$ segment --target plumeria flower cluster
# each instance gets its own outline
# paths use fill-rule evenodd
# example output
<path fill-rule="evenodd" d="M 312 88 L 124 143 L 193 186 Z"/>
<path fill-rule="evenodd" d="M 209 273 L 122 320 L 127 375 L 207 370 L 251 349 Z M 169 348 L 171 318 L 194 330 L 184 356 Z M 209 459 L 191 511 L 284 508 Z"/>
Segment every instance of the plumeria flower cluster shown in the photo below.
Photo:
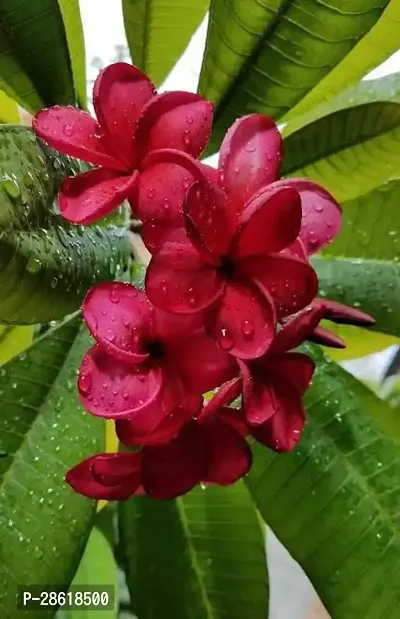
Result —
<path fill-rule="evenodd" d="M 341 207 L 323 187 L 306 179 L 278 179 L 283 150 L 281 135 L 272 119 L 256 113 L 235 121 L 222 142 L 217 170 L 197 161 L 211 135 L 212 105 L 194 93 L 172 92 L 158 95 L 152 83 L 138 68 L 119 62 L 101 71 L 94 88 L 94 105 L 97 121 L 85 112 L 72 107 L 53 107 L 37 113 L 33 128 L 39 136 L 59 151 L 99 166 L 64 181 L 59 194 L 60 212 L 72 223 L 90 223 L 102 218 L 127 199 L 135 217 L 142 221 L 142 239 L 152 255 L 143 291 L 128 283 L 112 282 L 97 284 L 87 294 L 82 306 L 83 316 L 95 342 L 82 361 L 77 384 L 81 400 L 88 413 L 114 420 L 116 433 L 126 451 L 92 455 L 68 472 L 66 480 L 75 490 L 91 498 L 111 500 L 144 494 L 157 499 L 168 499 L 184 494 L 199 484 L 230 485 L 245 475 L 252 465 L 248 436 L 280 453 L 295 448 L 306 422 L 302 399 L 312 380 L 315 362 L 297 348 L 307 340 L 334 347 L 344 347 L 342 339 L 319 325 L 322 319 L 370 327 L 375 321 L 364 313 L 318 296 L 318 279 L 308 257 L 333 240 L 341 225 Z M 239 408 L 231 405 L 240 398 Z"/>

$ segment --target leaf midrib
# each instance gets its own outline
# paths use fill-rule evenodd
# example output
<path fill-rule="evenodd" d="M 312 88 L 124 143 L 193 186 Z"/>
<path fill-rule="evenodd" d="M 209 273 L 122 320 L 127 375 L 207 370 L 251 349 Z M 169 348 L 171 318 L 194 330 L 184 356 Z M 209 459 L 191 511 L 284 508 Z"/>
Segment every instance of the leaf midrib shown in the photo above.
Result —
<path fill-rule="evenodd" d="M 197 578 L 201 595 L 203 602 L 203 606 L 206 612 L 207 619 L 217 619 L 215 614 L 205 586 L 202 577 L 202 572 L 197 559 L 197 554 L 191 539 L 188 520 L 187 519 L 184 507 L 184 503 L 182 498 L 177 498 L 176 502 L 178 514 L 180 518 L 181 524 L 187 541 L 187 545 L 193 569 Z"/>

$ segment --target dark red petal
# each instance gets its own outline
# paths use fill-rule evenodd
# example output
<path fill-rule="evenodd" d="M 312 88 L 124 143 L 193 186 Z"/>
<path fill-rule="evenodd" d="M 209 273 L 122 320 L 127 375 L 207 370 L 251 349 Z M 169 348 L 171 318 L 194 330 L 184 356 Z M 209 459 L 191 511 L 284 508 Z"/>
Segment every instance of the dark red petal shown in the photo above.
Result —
<path fill-rule="evenodd" d="M 147 167 L 141 173 L 139 178 L 137 198 L 134 206 L 135 212 L 138 218 L 144 221 L 163 222 L 168 225 L 183 223 L 182 215 L 183 203 L 186 192 L 193 181 L 193 176 L 183 167 L 170 162 L 165 162 Z"/>
<path fill-rule="evenodd" d="M 136 181 L 136 175 L 122 176 L 115 172 L 103 168 L 99 168 L 65 179 L 61 187 L 59 195 L 59 207 L 64 218 L 73 223 L 80 224 L 87 224 L 95 222 L 113 211 L 125 200 L 133 189 Z"/>
<path fill-rule="evenodd" d="M 106 149 L 101 140 L 101 131 L 96 122 L 88 113 L 71 106 L 62 107 L 55 106 L 38 111 L 32 122 L 35 133 L 54 148 L 67 155 L 81 159 L 95 165 L 100 165 L 115 170 L 123 171 L 127 168 L 110 153 Z"/>
<path fill-rule="evenodd" d="M 342 217 L 342 210 L 339 204 L 328 191 L 318 184 L 306 179 L 296 178 L 277 181 L 274 186 L 293 188 L 300 193 L 302 204 L 302 225 L 300 235 L 300 239 L 304 243 L 307 253 L 310 255 L 315 253 L 328 244 L 336 237 L 340 230 Z"/>
<path fill-rule="evenodd" d="M 146 410 L 159 394 L 162 383 L 162 374 L 159 368 L 148 367 L 144 364 L 134 365 L 119 361 L 105 352 L 97 345 L 88 351 L 81 364 L 78 382 L 78 387 L 80 398 L 84 407 L 91 413 L 98 416 L 113 419 L 129 416 L 138 411 Z"/>
<path fill-rule="evenodd" d="M 185 315 L 173 314 L 155 307 L 154 314 L 154 335 L 156 339 L 161 340 L 166 348 L 174 345 L 179 340 L 186 342 L 188 338 L 204 332 L 204 318 L 205 312 L 198 312 L 193 314 Z"/>
<path fill-rule="evenodd" d="M 263 424 L 275 414 L 277 409 L 273 384 L 274 376 L 268 369 L 254 363 L 250 363 L 239 362 L 243 378 L 243 409 L 247 422 L 254 425 Z"/>
<path fill-rule="evenodd" d="M 325 318 L 339 324 L 345 324 L 366 327 L 371 327 L 377 322 L 369 315 L 355 308 L 327 299 L 315 299 L 313 305 L 325 308 L 324 309 L 324 318 Z"/>
<path fill-rule="evenodd" d="M 308 339 L 318 325 L 324 314 L 324 308 L 316 306 L 312 303 L 303 310 L 291 317 L 286 321 L 281 329 L 277 334 L 270 349 L 270 352 L 277 353 L 285 352 L 299 346 Z"/>
<path fill-rule="evenodd" d="M 154 447 L 145 447 L 142 451 L 142 482 L 147 494 L 152 498 L 161 499 L 170 499 L 185 494 L 200 482 L 205 476 L 207 469 L 207 455 L 203 437 L 195 423 L 189 423 L 181 432 L 179 436 L 165 445 Z"/>
<path fill-rule="evenodd" d="M 100 500 L 123 500 L 136 493 L 140 486 L 140 482 L 139 471 L 132 468 L 132 475 L 124 479 L 122 483 L 112 485 L 108 485 L 100 482 L 93 474 L 93 464 L 100 458 L 107 458 L 120 454 L 100 454 L 90 457 L 84 460 L 76 466 L 68 471 L 65 478 L 68 484 L 77 492 L 89 498 Z"/>
<path fill-rule="evenodd" d="M 188 92 L 172 91 L 154 97 L 144 108 L 138 123 L 137 133 L 135 137 L 135 147 L 144 155 L 148 152 L 160 149 L 170 148 L 185 152 L 196 158 L 202 153 L 210 136 L 213 117 L 213 105 L 198 95 Z"/>
<path fill-rule="evenodd" d="M 286 255 L 297 257 L 303 260 L 303 261 L 307 261 L 308 256 L 304 246 L 300 239 L 296 239 L 296 241 L 284 249 L 279 253 Z"/>
<path fill-rule="evenodd" d="M 109 137 L 109 141 L 115 153 L 128 167 L 134 164 L 133 136 L 136 130 L 137 122 L 143 107 L 155 94 L 155 87 L 146 75 L 136 67 L 123 62 L 119 62 L 110 65 L 100 72 L 96 80 L 93 91 L 93 102 L 97 117 L 101 126 Z"/>
<path fill-rule="evenodd" d="M 243 437 L 247 436 L 249 432 L 244 413 L 242 409 L 236 408 L 227 407 L 223 407 L 218 413 L 218 417 L 225 423 L 231 426 Z"/>
<path fill-rule="evenodd" d="M 321 345 L 339 349 L 343 349 L 346 348 L 346 344 L 340 337 L 333 333 L 321 327 L 316 327 L 313 332 L 306 338 L 310 341 Z"/>
<path fill-rule="evenodd" d="M 82 309 L 85 322 L 96 341 L 112 355 L 118 359 L 134 363 L 144 362 L 149 355 L 145 348 L 145 344 L 150 336 L 150 324 L 152 316 L 152 307 L 143 291 L 139 291 L 131 284 L 119 282 L 105 282 L 92 287 L 87 294 L 83 302 Z"/>
<path fill-rule="evenodd" d="M 167 353 L 168 360 L 177 371 L 187 387 L 193 392 L 201 394 L 209 391 L 217 387 L 222 383 L 233 378 L 238 372 L 238 367 L 233 357 L 220 348 L 212 338 L 203 332 L 193 335 L 184 339 L 180 338 L 175 341 L 170 343 Z"/>
<path fill-rule="evenodd" d="M 311 303 L 318 291 L 318 280 L 315 272 L 310 265 L 294 257 L 272 254 L 268 256 L 255 257 L 240 261 L 240 267 L 243 273 L 250 277 L 261 290 L 267 291 L 272 298 L 276 308 L 278 319 L 294 314 Z"/>
<path fill-rule="evenodd" d="M 263 355 L 271 344 L 275 334 L 276 322 L 275 310 L 271 299 L 261 293 L 249 282 L 245 284 L 233 281 L 228 283 L 213 317 L 210 314 L 210 325 L 212 333 L 220 347 L 236 357 L 245 358 L 254 358 Z"/>
<path fill-rule="evenodd" d="M 188 190 L 184 206 L 184 213 L 187 231 L 188 235 L 192 242 L 200 251 L 205 250 L 213 256 L 221 256 L 227 254 L 231 239 L 235 231 L 236 223 L 225 192 L 216 185 L 206 181 L 195 181 Z"/>
<path fill-rule="evenodd" d="M 295 191 L 290 189 L 278 190 L 271 190 L 268 186 L 248 203 L 238 220 L 239 227 L 235 247 L 236 255 L 242 257 L 266 254 L 270 252 L 278 252 L 296 241 L 301 225 L 301 203 L 299 194 Z"/>
<path fill-rule="evenodd" d="M 224 283 L 217 270 L 203 261 L 190 243 L 183 243 L 171 242 L 163 245 L 159 252 L 153 255 L 146 273 L 146 290 L 148 297 L 152 303 L 161 309 L 175 313 L 186 314 L 194 313 L 207 307 L 216 301 L 222 294 Z"/>
<path fill-rule="evenodd" d="M 185 424 L 197 415 L 202 405 L 202 397 L 190 394 L 183 396 L 180 403 L 166 414 L 157 404 L 163 398 L 164 402 L 167 395 L 164 391 L 169 387 L 164 385 L 164 390 L 151 408 L 151 411 L 147 411 L 144 415 L 134 415 L 132 419 L 120 419 L 115 422 L 115 427 L 118 438 L 125 446 L 152 445 L 164 444 L 174 438 Z"/>
<path fill-rule="evenodd" d="M 237 120 L 228 131 L 221 146 L 219 162 L 220 184 L 228 193 L 233 211 L 239 214 L 243 208 L 248 199 L 262 187 L 278 178 L 283 149 L 281 136 L 273 119 L 262 115 L 252 114 Z"/>
<path fill-rule="evenodd" d="M 199 422 L 201 423 L 205 419 L 219 414 L 222 409 L 233 402 L 242 392 L 242 380 L 240 376 L 222 385 L 217 392 L 213 395 L 212 399 L 206 402 L 200 415 L 199 416 Z"/>
<path fill-rule="evenodd" d="M 250 433 L 259 442 L 278 452 L 287 452 L 295 448 L 301 436 L 305 421 L 305 416 L 301 398 L 297 390 L 285 383 L 279 384 L 275 384 L 274 388 L 277 405 L 277 409 L 274 415 L 264 424 L 257 426 L 249 426 Z"/>
<path fill-rule="evenodd" d="M 275 375 L 279 373 L 280 381 L 285 380 L 289 382 L 302 394 L 307 390 L 310 385 L 315 368 L 315 364 L 311 358 L 305 354 L 293 352 L 272 356 L 268 364 Z M 268 371 L 268 366 L 266 366 L 266 370 Z"/>
<path fill-rule="evenodd" d="M 205 423 L 201 425 L 201 430 L 203 434 L 207 445 L 208 457 L 208 466 L 206 477 L 202 479 L 203 482 L 216 484 L 224 486 L 233 484 L 247 473 L 251 467 L 252 459 L 251 450 L 245 438 L 230 425 L 226 424 L 221 420 L 217 418 L 210 419 Z"/>
<path fill-rule="evenodd" d="M 112 486 L 123 483 L 129 480 L 132 476 L 136 476 L 136 485 L 140 485 L 140 454 L 137 452 L 130 452 L 128 453 L 113 453 L 99 454 L 93 458 L 92 467 L 93 477 L 100 483 L 105 485 Z"/>
<path fill-rule="evenodd" d="M 150 253 L 157 253 L 166 242 L 183 242 L 187 241 L 186 229 L 183 225 L 183 219 L 181 226 L 169 225 L 165 223 L 156 223 L 149 221 L 142 224 L 141 235 L 143 242 Z"/>

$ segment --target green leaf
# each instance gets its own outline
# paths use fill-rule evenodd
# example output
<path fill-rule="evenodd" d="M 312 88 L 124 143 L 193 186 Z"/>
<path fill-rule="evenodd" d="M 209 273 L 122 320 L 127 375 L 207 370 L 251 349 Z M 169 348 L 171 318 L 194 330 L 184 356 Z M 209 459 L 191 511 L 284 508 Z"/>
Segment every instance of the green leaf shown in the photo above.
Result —
<path fill-rule="evenodd" d="M 261 3 L 257 0 L 230 0 L 213 0 L 210 11 L 210 22 L 199 87 L 201 93 L 216 104 L 215 120 L 217 132 L 212 146 L 217 147 L 225 131 L 237 117 L 250 112 L 257 112 L 280 118 L 302 99 L 349 54 L 355 45 L 377 22 L 388 4 L 388 0 L 357 0 L 349 6 L 347 0 L 341 0 L 333 4 L 303 0 L 267 0 Z"/>
<path fill-rule="evenodd" d="M 29 326 L 17 327 L 13 327 L 4 325 L 0 325 L 0 366 L 8 361 L 13 357 L 17 355 L 27 348 L 32 343 L 33 335 L 33 327 Z"/>
<path fill-rule="evenodd" d="M 77 102 L 81 108 L 85 108 L 87 97 L 86 74 L 85 48 L 82 24 L 79 5 L 79 0 L 58 0 L 59 6 L 63 20 L 68 46 L 72 73 Z"/>
<path fill-rule="evenodd" d="M 63 157 L 37 140 L 29 129 L 22 127 L 0 126 L 0 295 L 2 299 L 0 306 L 0 321 L 10 324 L 31 324 L 59 319 L 78 308 L 87 289 L 97 281 L 113 279 L 127 264 L 130 251 L 130 242 L 126 231 L 113 228 L 76 227 L 64 221 L 53 208 L 52 202 L 62 181 L 67 175 L 79 170 L 78 163 Z"/>
<path fill-rule="evenodd" d="M 351 51 L 331 72 L 327 74 L 309 94 L 284 117 L 285 122 L 292 117 L 314 109 L 317 105 L 332 98 L 359 81 L 370 71 L 381 64 L 399 49 L 398 32 L 400 20 L 400 0 L 391 0 L 375 25 L 355 46 Z"/>
<path fill-rule="evenodd" d="M 396 180 L 385 184 L 366 194 L 343 204 L 343 221 L 342 230 L 334 242 L 326 247 L 322 255 L 327 261 L 316 258 L 316 266 L 321 279 L 321 290 L 329 297 L 357 306 L 373 315 L 377 321 L 376 330 L 389 334 L 400 335 L 400 212 L 398 206 L 400 199 L 400 181 Z M 374 336 L 373 332 L 356 330 L 360 332 L 360 340 L 366 354 L 372 350 L 365 350 L 369 338 Z M 381 344 L 381 349 L 396 342 L 385 339 Z M 346 338 L 346 331 L 341 327 L 337 332 Z M 368 281 L 368 275 L 374 279 Z"/>
<path fill-rule="evenodd" d="M 113 586 L 115 591 L 116 608 L 118 605 L 118 592 L 117 567 L 112 550 L 107 540 L 101 532 L 94 526 L 91 532 L 87 545 L 76 574 L 72 582 L 72 585 L 80 586 L 83 591 L 85 586 L 102 587 L 100 585 Z M 78 610 L 59 610 L 57 614 L 57 619 L 116 619 L 118 610 L 80 609 Z"/>
<path fill-rule="evenodd" d="M 45 106 L 57 104 L 74 104 L 76 100 L 74 89 L 67 39 L 59 3 L 52 0 L 22 0 L 17 4 L 12 0 L 0 0 L 0 86 L 30 112 L 34 112 Z M 66 10 L 66 2 L 63 9 Z"/>
<path fill-rule="evenodd" d="M 78 401 L 76 386 L 76 373 L 82 357 L 91 343 L 86 330 L 80 333 L 80 318 L 74 318 L 49 331 L 35 342 L 26 352 L 0 369 L 0 521 L 2 556 L 0 563 L 0 616 L 14 618 L 48 619 L 54 614 L 54 609 L 34 611 L 16 611 L 16 585 L 69 585 L 77 568 L 89 533 L 95 509 L 95 503 L 75 493 L 63 480 L 67 470 L 92 453 L 102 451 L 104 438 L 104 422 L 84 412 Z"/>
<path fill-rule="evenodd" d="M 18 107 L 15 101 L 7 96 L 4 92 L 0 90 L 0 123 L 19 123 L 19 118 Z"/>
<path fill-rule="evenodd" d="M 209 0 L 122 0 L 126 36 L 128 41 L 132 62 L 146 72 L 157 85 L 161 84 L 178 59 L 184 51 L 192 35 L 203 19 L 208 8 Z"/>
<path fill-rule="evenodd" d="M 322 352 L 315 348 L 312 355 L 317 363 L 317 370 L 306 399 L 307 419 L 306 430 L 296 450 L 286 455 L 275 455 L 262 445 L 255 445 L 253 467 L 247 479 L 250 490 L 263 517 L 310 578 L 331 616 L 343 619 L 397 619 L 400 614 L 400 599 L 398 593 L 398 566 L 400 562 L 400 465 L 399 448 L 389 436 L 400 437 L 400 418 L 367 388 L 333 362 L 323 358 Z M 370 418 L 379 419 L 382 429 Z"/>
<path fill-rule="evenodd" d="M 374 102 L 337 111 L 321 118 L 292 133 L 284 139 L 285 153 L 282 168 L 282 176 L 305 176 L 322 184 L 340 201 L 350 200 L 379 186 L 397 175 L 400 164 L 400 104 L 392 102 Z"/>
<path fill-rule="evenodd" d="M 259 619 L 268 615 L 268 595 L 264 532 L 253 504 L 243 483 L 239 482 L 231 487 L 223 488 L 215 487 L 199 488 L 181 498 L 169 502 L 153 501 L 144 497 L 137 497 L 119 504 L 119 522 L 122 558 L 124 564 L 134 612 L 142 619 L 153 619 L 164 616 L 189 619 Z"/>

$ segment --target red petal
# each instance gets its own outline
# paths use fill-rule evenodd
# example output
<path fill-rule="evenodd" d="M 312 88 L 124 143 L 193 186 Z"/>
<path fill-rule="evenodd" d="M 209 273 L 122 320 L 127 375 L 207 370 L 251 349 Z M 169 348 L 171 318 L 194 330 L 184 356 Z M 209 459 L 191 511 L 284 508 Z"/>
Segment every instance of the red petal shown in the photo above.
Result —
<path fill-rule="evenodd" d="M 138 122 L 138 127 L 135 142 L 136 147 L 144 154 L 151 151 L 159 149 L 170 148 L 185 152 L 196 158 L 202 153 L 210 136 L 213 117 L 213 105 L 198 95 L 187 92 L 173 91 L 156 96 L 146 105 Z"/>
<path fill-rule="evenodd" d="M 139 178 L 137 200 L 134 205 L 135 213 L 139 219 L 144 221 L 163 222 L 168 225 L 177 224 L 183 224 L 182 213 L 184 197 L 190 185 L 193 181 L 193 176 L 184 168 L 173 163 L 166 162 L 153 165 L 148 167 L 141 173 Z"/>
<path fill-rule="evenodd" d="M 124 171 L 127 167 L 115 158 L 113 154 L 107 152 L 101 137 L 101 131 L 97 124 L 96 120 L 87 113 L 71 106 L 62 107 L 54 106 L 38 112 L 33 120 L 33 128 L 35 133 L 54 148 L 67 155 L 78 158 L 93 164 L 120 171 Z"/>
<path fill-rule="evenodd" d="M 165 445 L 156 447 L 145 447 L 142 451 L 142 482 L 147 494 L 152 498 L 161 499 L 170 499 L 185 494 L 201 481 L 205 476 L 207 468 L 207 456 L 203 436 L 199 431 L 195 423 L 186 425 L 179 436 Z"/>
<path fill-rule="evenodd" d="M 146 290 L 148 297 L 152 303 L 163 310 L 175 313 L 187 314 L 194 313 L 209 306 L 223 293 L 223 281 L 216 269 L 205 263 L 193 247 L 188 243 L 177 243 L 171 242 L 164 245 L 152 258 L 146 273 Z"/>
<path fill-rule="evenodd" d="M 168 347 L 167 357 L 172 366 L 175 367 L 186 386 L 193 392 L 201 394 L 211 390 L 217 387 L 222 383 L 233 378 L 238 372 L 238 367 L 234 359 L 227 353 L 217 346 L 214 340 L 204 333 L 200 333 L 187 338 L 177 340 Z"/>
<path fill-rule="evenodd" d="M 311 382 L 315 368 L 315 364 L 311 358 L 305 354 L 293 352 L 295 353 L 287 353 L 280 355 L 274 355 L 269 362 L 268 362 L 274 374 L 279 374 L 280 380 L 286 379 L 289 382 L 302 394 L 307 390 Z M 267 365 L 266 370 L 268 371 Z"/>
<path fill-rule="evenodd" d="M 278 319 L 294 314 L 311 303 L 318 291 L 318 280 L 315 272 L 309 264 L 290 256 L 272 254 L 268 256 L 260 256 L 240 261 L 240 267 L 243 273 L 250 277 L 260 290 L 267 291 L 275 303 Z"/>
<path fill-rule="evenodd" d="M 248 426 L 253 437 L 259 442 L 278 452 L 286 452 L 292 450 L 297 444 L 301 436 L 305 421 L 304 411 L 299 392 L 285 382 L 274 386 L 275 395 L 277 404 L 277 409 L 274 415 L 266 423 L 259 426 Z"/>
<path fill-rule="evenodd" d="M 248 424 L 259 425 L 264 423 L 274 415 L 277 409 L 273 384 L 274 376 L 269 370 L 268 365 L 265 369 L 261 364 L 254 363 L 248 364 L 239 361 L 243 379 L 243 408 Z"/>
<path fill-rule="evenodd" d="M 189 394 L 182 397 L 182 402 L 166 414 L 161 409 L 158 405 L 167 395 L 164 388 L 159 397 L 152 407 L 149 415 L 147 410 L 144 416 L 135 415 L 132 419 L 120 419 L 115 422 L 115 427 L 118 438 L 125 446 L 152 445 L 164 444 L 174 438 L 185 424 L 197 415 L 202 405 L 202 397 Z"/>
<path fill-rule="evenodd" d="M 208 467 L 206 475 L 202 480 L 207 483 L 212 483 L 220 485 L 231 485 L 241 478 L 249 471 L 252 461 L 252 457 L 251 450 L 245 438 L 231 426 L 218 419 L 212 419 L 201 425 L 201 429 L 206 441 L 208 454 Z"/>
<path fill-rule="evenodd" d="M 317 307 L 312 303 L 303 310 L 287 320 L 281 329 L 277 334 L 270 349 L 270 352 L 279 353 L 295 348 L 299 346 L 308 339 L 323 317 L 324 311 L 322 307 Z"/>
<path fill-rule="evenodd" d="M 300 238 L 304 244 L 307 252 L 310 255 L 315 253 L 328 244 L 336 237 L 340 230 L 342 217 L 342 210 L 339 204 L 328 191 L 321 186 L 307 179 L 295 178 L 291 179 L 285 179 L 273 184 L 276 187 L 289 187 L 298 191 L 301 197 L 303 214 Z"/>
<path fill-rule="evenodd" d="M 98 345 L 89 350 L 82 362 L 79 375 L 78 388 L 81 401 L 85 408 L 91 413 L 98 416 L 113 419 L 129 416 L 138 411 L 145 410 L 156 398 L 160 391 L 162 383 L 162 375 L 159 368 L 152 368 L 145 365 L 131 365 L 117 360 L 103 351 Z"/>
<path fill-rule="evenodd" d="M 263 115 L 253 114 L 244 117 L 234 123 L 227 133 L 221 146 L 219 163 L 220 177 L 220 184 L 228 193 L 233 211 L 239 214 L 242 210 L 248 199 L 262 187 L 274 181 L 278 176 L 283 151 L 281 135 L 273 120 Z"/>
<path fill-rule="evenodd" d="M 98 343 L 117 359 L 139 363 L 147 359 L 149 355 L 144 347 L 147 340 L 150 336 L 150 326 L 152 307 L 148 301 L 145 293 L 138 290 L 131 284 L 119 282 L 106 282 L 95 286 L 89 290 L 83 302 L 82 309 L 85 321 L 91 333 Z"/>
<path fill-rule="evenodd" d="M 59 195 L 59 207 L 64 218 L 73 223 L 80 224 L 87 224 L 95 222 L 108 214 L 118 207 L 128 196 L 133 189 L 136 181 L 136 175 L 124 176 L 103 168 L 99 168 L 65 179 L 61 187 Z"/>
<path fill-rule="evenodd" d="M 307 339 L 312 342 L 325 346 L 341 349 L 346 348 L 346 344 L 340 337 L 333 333 L 321 327 L 316 327 L 313 332 L 309 335 Z"/>
<path fill-rule="evenodd" d="M 249 433 L 248 427 L 246 421 L 244 413 L 242 409 L 228 407 L 224 407 L 219 411 L 218 417 L 225 423 L 233 427 L 241 436 L 246 437 Z"/>
<path fill-rule="evenodd" d="M 146 75 L 136 67 L 126 63 L 121 62 L 110 65 L 100 72 L 96 80 L 93 91 L 93 102 L 97 117 L 101 126 L 106 132 L 109 141 L 117 156 L 130 168 L 135 162 L 135 156 L 133 146 L 133 138 L 137 125 L 137 121 L 142 111 L 143 106 L 155 96 L 155 87 Z"/>
<path fill-rule="evenodd" d="M 166 242 L 179 242 L 181 243 L 187 241 L 186 229 L 183 225 L 183 220 L 181 226 L 171 226 L 166 223 L 154 223 L 150 221 L 143 223 L 141 231 L 141 237 L 147 249 L 152 253 L 157 253 Z"/>
<path fill-rule="evenodd" d="M 270 252 L 278 252 L 295 241 L 299 233 L 301 225 L 301 203 L 299 194 L 295 190 L 288 189 L 275 191 L 267 187 L 247 204 L 238 221 L 239 228 L 235 250 L 236 255 L 242 257 L 266 254 Z"/>
<path fill-rule="evenodd" d="M 132 476 L 136 476 L 136 485 L 140 485 L 140 454 L 137 452 L 133 453 L 113 453 L 99 454 L 93 458 L 92 467 L 93 476 L 98 482 L 108 486 L 112 486 L 129 481 Z"/>
<path fill-rule="evenodd" d="M 124 478 L 123 482 L 115 485 L 109 485 L 102 483 L 94 476 L 93 469 L 94 463 L 100 458 L 111 458 L 118 454 L 99 454 L 94 456 L 89 457 L 73 468 L 68 471 L 65 478 L 68 484 L 77 492 L 89 498 L 100 500 L 123 500 L 134 494 L 140 486 L 139 471 L 132 468 L 132 475 L 128 478 Z"/>
<path fill-rule="evenodd" d="M 345 324 L 366 327 L 371 327 L 377 322 L 369 315 L 359 310 L 328 299 L 315 299 L 312 306 L 324 307 L 324 317 L 327 319 L 339 324 Z"/>
<path fill-rule="evenodd" d="M 233 281 L 228 283 L 214 316 L 210 318 L 213 334 L 220 347 L 236 357 L 245 358 L 254 358 L 263 355 L 271 344 L 275 334 L 276 322 L 275 310 L 272 301 L 262 294 L 249 282 L 245 284 Z"/>
<path fill-rule="evenodd" d="M 222 409 L 233 402 L 241 393 L 242 389 L 242 379 L 239 377 L 223 384 L 217 392 L 213 395 L 212 399 L 207 402 L 199 416 L 199 421 L 200 423 L 206 418 L 212 417 L 219 414 Z"/>
<path fill-rule="evenodd" d="M 199 250 L 208 252 L 213 256 L 220 256 L 227 254 L 231 239 L 235 230 L 236 223 L 230 210 L 227 196 L 218 186 L 207 181 L 202 182 L 196 181 L 188 190 L 184 207 L 185 221 L 188 235 L 192 242 Z"/>
<path fill-rule="evenodd" d="M 279 253 L 286 255 L 297 257 L 307 262 L 308 257 L 304 246 L 302 242 L 297 238 L 296 241 L 284 249 Z"/>

